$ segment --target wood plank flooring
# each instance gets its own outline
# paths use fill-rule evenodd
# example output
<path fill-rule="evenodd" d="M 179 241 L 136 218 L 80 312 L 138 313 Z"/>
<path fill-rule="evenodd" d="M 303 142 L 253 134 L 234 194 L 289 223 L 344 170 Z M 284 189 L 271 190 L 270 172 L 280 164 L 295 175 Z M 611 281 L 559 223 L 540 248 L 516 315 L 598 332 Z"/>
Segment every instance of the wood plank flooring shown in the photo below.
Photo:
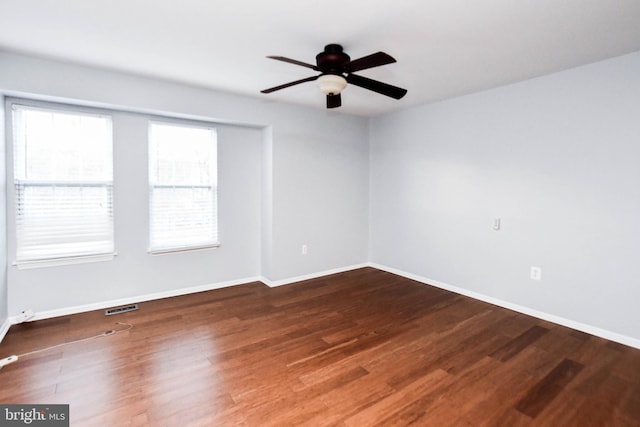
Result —
<path fill-rule="evenodd" d="M 640 426 L 640 350 L 634 349 L 377 270 L 366 268 L 272 289 L 261 282 L 140 304 L 140 310 L 107 317 L 99 311 L 12 326 L 0 347 L 0 357 L 23 353 L 125 327 L 114 322 L 132 323 L 130 331 L 56 348 L 24 357 L 0 370 L 0 403 L 70 403 L 71 426 L 408 426 Z"/>

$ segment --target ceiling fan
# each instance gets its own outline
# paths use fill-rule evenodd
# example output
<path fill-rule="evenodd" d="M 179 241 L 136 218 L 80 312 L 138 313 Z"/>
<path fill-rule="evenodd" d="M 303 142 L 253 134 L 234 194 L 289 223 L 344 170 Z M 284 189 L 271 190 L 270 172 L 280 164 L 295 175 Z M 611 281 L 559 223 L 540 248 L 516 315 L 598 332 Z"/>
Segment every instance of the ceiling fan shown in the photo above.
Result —
<path fill-rule="evenodd" d="M 266 56 L 268 58 L 306 67 L 320 72 L 320 74 L 266 89 L 260 93 L 269 93 L 299 84 L 317 80 L 321 90 L 326 96 L 327 108 L 341 107 L 341 92 L 348 83 L 397 99 L 401 99 L 406 94 L 407 90 L 385 83 L 354 74 L 352 73 L 359 71 L 387 64 L 397 62 L 394 58 L 383 52 L 378 52 L 358 59 L 352 60 L 343 50 L 343 46 L 336 44 L 328 44 L 316 57 L 316 65 L 310 64 L 281 56 Z"/>

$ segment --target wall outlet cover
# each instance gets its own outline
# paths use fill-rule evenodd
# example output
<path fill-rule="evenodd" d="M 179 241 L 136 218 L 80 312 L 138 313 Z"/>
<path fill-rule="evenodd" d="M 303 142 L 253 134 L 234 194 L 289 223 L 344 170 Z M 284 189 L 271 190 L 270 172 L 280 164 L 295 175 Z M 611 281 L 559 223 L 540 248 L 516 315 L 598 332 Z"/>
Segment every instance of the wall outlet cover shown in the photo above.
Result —
<path fill-rule="evenodd" d="M 530 278 L 533 280 L 540 281 L 541 279 L 541 268 L 536 266 L 531 266 L 530 274 Z"/>

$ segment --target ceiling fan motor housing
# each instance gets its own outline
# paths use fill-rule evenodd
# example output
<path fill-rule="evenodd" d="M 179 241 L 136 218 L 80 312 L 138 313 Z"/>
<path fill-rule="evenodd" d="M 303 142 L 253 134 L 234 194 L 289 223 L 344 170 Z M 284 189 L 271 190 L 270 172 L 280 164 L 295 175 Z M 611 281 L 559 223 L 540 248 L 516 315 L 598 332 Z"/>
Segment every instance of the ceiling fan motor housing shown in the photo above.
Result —
<path fill-rule="evenodd" d="M 316 62 L 318 67 L 322 70 L 324 74 L 330 74 L 341 75 L 344 71 L 344 65 L 350 62 L 350 56 L 343 52 L 343 46 L 336 44 L 330 44 L 325 46 L 324 51 L 320 53 L 316 56 Z"/>

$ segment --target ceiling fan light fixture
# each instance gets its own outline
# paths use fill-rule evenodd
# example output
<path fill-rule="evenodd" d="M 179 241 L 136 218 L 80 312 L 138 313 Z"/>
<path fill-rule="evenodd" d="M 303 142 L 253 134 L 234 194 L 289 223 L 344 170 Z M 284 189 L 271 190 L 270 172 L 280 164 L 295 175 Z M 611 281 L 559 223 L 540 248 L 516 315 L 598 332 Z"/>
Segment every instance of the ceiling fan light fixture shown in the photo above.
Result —
<path fill-rule="evenodd" d="M 342 90 L 346 87 L 347 81 L 344 77 L 340 75 L 329 74 L 325 74 L 318 77 L 317 81 L 320 89 L 326 96 L 331 94 L 336 95 L 340 94 Z"/>
<path fill-rule="evenodd" d="M 396 62 L 394 58 L 381 51 L 353 60 L 343 50 L 342 46 L 335 44 L 325 45 L 324 51 L 316 55 L 316 65 L 281 56 L 268 56 L 268 58 L 308 68 L 320 73 L 312 76 L 262 90 L 261 93 L 269 93 L 307 82 L 316 81 L 322 93 L 326 96 L 327 108 L 336 108 L 341 106 L 341 92 L 346 88 L 347 84 L 360 87 L 395 99 L 400 99 L 405 96 L 408 90 L 352 73 Z"/>

